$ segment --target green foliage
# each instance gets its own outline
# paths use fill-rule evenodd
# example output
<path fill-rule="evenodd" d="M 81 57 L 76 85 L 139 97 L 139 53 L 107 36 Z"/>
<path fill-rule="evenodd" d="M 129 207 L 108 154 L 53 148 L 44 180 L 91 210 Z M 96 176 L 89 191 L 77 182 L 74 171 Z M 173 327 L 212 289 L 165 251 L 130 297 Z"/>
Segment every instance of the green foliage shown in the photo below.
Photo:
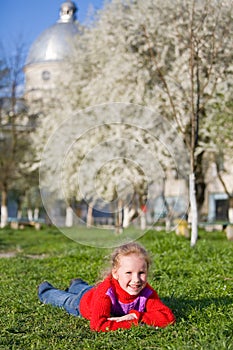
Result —
<path fill-rule="evenodd" d="M 189 241 L 172 233 L 150 231 L 139 240 L 151 253 L 153 260 L 149 278 L 152 285 L 158 292 L 161 298 L 175 313 L 177 320 L 176 325 L 163 329 L 157 329 L 146 326 L 136 327 L 129 330 L 120 330 L 108 333 L 98 333 L 90 331 L 88 321 L 68 315 L 64 310 L 41 304 L 37 297 L 37 285 L 44 280 L 48 280 L 59 288 L 65 289 L 71 279 L 78 276 L 93 284 L 96 281 L 103 266 L 103 262 L 111 250 L 91 247 L 78 244 L 64 236 L 54 228 L 43 228 L 40 232 L 32 229 L 18 230 L 5 229 L 0 231 L 0 250 L 1 292 L 0 307 L 1 311 L 0 324 L 1 333 L 0 340 L 0 350 L 23 350 L 34 349 L 38 350 L 107 349 L 153 349 L 186 350 L 201 349 L 220 350 L 224 349 L 233 350 L 233 287 L 232 268 L 233 264 L 232 243 L 227 240 L 223 232 L 206 233 L 202 230 L 199 235 L 200 239 L 195 248 L 190 248 Z M 3 254 L 16 253 L 12 258 L 3 257 Z"/>

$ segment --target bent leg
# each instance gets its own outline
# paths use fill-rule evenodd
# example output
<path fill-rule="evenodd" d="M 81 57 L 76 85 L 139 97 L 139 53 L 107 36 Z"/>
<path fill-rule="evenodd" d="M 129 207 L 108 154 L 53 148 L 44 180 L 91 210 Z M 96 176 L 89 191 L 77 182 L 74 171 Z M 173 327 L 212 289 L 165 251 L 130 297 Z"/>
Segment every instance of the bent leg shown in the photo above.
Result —
<path fill-rule="evenodd" d="M 54 288 L 51 284 L 46 281 L 39 285 L 38 292 L 38 296 L 41 302 L 55 306 L 64 308 L 68 313 L 76 316 L 80 316 L 79 309 L 80 296 L 72 293 Z"/>
<path fill-rule="evenodd" d="M 67 290 L 68 292 L 76 294 L 82 293 L 82 292 L 91 288 L 93 286 L 88 285 L 88 283 L 79 278 L 72 279 L 69 287 Z"/>

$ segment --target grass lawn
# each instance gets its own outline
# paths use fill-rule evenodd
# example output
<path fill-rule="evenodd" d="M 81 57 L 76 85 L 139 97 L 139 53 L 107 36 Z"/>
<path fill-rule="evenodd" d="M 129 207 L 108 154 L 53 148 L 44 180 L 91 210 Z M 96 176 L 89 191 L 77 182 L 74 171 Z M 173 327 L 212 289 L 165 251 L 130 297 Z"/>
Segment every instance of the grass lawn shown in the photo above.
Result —
<path fill-rule="evenodd" d="M 189 241 L 172 233 L 150 231 L 138 240 L 152 253 L 153 261 L 149 281 L 159 294 L 161 298 L 173 311 L 177 319 L 177 324 L 163 329 L 157 329 L 147 326 L 135 327 L 129 330 L 122 330 L 106 333 L 97 333 L 89 330 L 89 321 L 69 315 L 64 310 L 41 304 L 37 297 L 37 285 L 44 280 L 48 280 L 59 288 L 65 289 L 73 277 L 81 277 L 91 284 L 95 282 L 104 266 L 105 257 L 112 251 L 107 248 L 97 248 L 79 244 L 71 240 L 54 228 L 43 228 L 40 232 L 33 229 L 16 230 L 6 229 L 0 231 L 0 286 L 1 290 L 0 305 L 1 314 L 0 321 L 0 350 L 7 350 L 54 350 L 65 349 L 69 350 L 86 349 L 96 350 L 109 349 L 137 349 L 141 350 L 152 349 L 173 349 L 180 350 L 187 349 L 220 350 L 224 349 L 233 350 L 233 242 L 227 241 L 224 232 L 206 233 L 202 230 L 196 247 L 191 249 Z M 96 231 L 87 230 L 83 229 L 83 235 L 96 235 Z"/>

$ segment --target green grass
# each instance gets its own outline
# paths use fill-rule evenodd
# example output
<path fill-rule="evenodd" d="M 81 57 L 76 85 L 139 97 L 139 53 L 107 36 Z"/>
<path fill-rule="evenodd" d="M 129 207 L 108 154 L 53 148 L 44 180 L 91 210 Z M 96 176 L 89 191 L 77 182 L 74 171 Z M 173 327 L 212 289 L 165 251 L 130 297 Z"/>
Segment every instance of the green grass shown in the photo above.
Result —
<path fill-rule="evenodd" d="M 192 350 L 196 349 L 211 350 L 233 349 L 233 243 L 228 241 L 223 232 L 206 233 L 202 230 L 196 248 L 190 248 L 189 241 L 172 233 L 150 231 L 138 240 L 152 253 L 153 261 L 149 281 L 166 304 L 171 307 L 177 317 L 177 324 L 163 329 L 157 329 L 146 326 L 136 327 L 130 330 L 119 330 L 115 332 L 103 333 L 90 332 L 88 320 L 68 315 L 64 310 L 41 304 L 37 297 L 37 284 L 46 279 L 59 288 L 66 288 L 72 278 L 78 276 L 93 284 L 98 277 L 104 264 L 105 258 L 112 250 L 82 245 L 71 240 L 54 228 L 44 228 L 40 231 L 29 229 L 20 231 L 8 229 L 0 230 L 0 253 L 15 252 L 15 257 L 0 257 L 0 288 L 1 292 L 0 301 L 0 350 L 25 350 L 34 349 L 38 350 L 117 349 L 159 349 Z M 95 230 L 90 231 L 82 229 L 84 235 L 98 235 Z"/>

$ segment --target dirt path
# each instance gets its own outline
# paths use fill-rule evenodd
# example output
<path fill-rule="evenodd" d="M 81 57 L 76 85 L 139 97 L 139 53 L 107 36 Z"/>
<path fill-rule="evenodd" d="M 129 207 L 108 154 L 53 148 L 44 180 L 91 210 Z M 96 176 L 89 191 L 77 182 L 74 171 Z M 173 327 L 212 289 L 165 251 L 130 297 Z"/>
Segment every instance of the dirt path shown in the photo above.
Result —
<path fill-rule="evenodd" d="M 19 252 L 17 251 L 10 251 L 8 252 L 0 252 L 0 258 L 9 258 L 16 257 Z M 49 255 L 43 254 L 28 254 L 21 256 L 25 258 L 36 259 L 43 259 L 47 257 Z"/>

